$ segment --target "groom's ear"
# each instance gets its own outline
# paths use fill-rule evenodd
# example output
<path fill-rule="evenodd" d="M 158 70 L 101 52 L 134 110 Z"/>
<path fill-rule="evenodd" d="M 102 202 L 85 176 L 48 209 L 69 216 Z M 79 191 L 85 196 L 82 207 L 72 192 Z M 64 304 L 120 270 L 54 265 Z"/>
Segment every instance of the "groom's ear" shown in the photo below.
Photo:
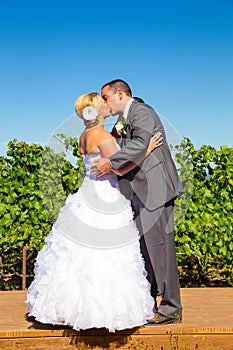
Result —
<path fill-rule="evenodd" d="M 124 95 L 124 92 L 120 89 L 118 89 L 117 92 L 119 99 L 122 100 Z"/>

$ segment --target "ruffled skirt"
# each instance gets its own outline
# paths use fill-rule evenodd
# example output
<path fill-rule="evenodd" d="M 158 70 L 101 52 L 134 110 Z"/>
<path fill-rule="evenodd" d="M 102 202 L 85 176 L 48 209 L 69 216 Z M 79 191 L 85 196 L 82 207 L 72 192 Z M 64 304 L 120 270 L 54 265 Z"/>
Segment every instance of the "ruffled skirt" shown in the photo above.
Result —
<path fill-rule="evenodd" d="M 62 209 L 56 222 L 47 237 L 45 245 L 38 254 L 34 269 L 35 277 L 28 290 L 26 302 L 28 306 L 29 316 L 34 316 L 37 321 L 55 325 L 69 325 L 76 330 L 105 327 L 111 332 L 143 325 L 147 319 L 153 316 L 154 301 L 150 294 L 150 285 L 146 277 L 144 262 L 140 250 L 138 232 L 132 220 L 132 214 L 130 206 L 123 196 L 124 210 L 108 214 L 102 212 L 106 220 L 101 219 L 96 232 L 109 232 L 109 224 L 114 225 L 113 235 L 121 234 L 122 230 L 134 232 L 134 239 L 130 238 L 127 242 L 118 241 L 112 245 L 108 242 L 104 249 L 102 240 L 99 247 L 96 239 L 93 244 L 82 243 L 83 236 L 76 238 L 75 232 L 79 232 L 84 221 L 85 225 L 91 218 L 90 206 L 86 209 L 87 203 L 83 199 L 83 191 L 88 184 L 84 185 L 76 194 L 68 197 L 66 204 Z M 119 225 L 119 218 L 114 222 L 115 215 L 122 216 L 123 224 Z M 86 222 L 75 214 L 82 212 L 82 217 L 87 214 Z M 99 215 L 93 207 L 95 218 Z M 70 237 L 69 230 L 74 230 Z M 94 228 L 94 224 L 91 228 L 92 235 Z M 84 228 L 88 231 L 90 225 Z M 111 221 L 108 215 L 112 215 Z M 127 225 L 125 221 L 127 216 Z"/>

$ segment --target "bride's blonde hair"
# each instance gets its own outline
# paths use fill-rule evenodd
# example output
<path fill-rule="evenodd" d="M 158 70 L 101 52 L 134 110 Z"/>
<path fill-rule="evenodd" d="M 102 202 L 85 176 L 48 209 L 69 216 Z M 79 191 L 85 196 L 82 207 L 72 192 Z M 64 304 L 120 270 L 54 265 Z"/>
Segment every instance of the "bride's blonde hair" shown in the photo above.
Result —
<path fill-rule="evenodd" d="M 89 128 L 98 125 L 100 122 L 100 115 L 98 114 L 96 118 L 92 120 L 87 120 L 83 118 L 83 109 L 86 107 L 94 107 L 99 113 L 100 108 L 103 103 L 103 100 L 101 96 L 96 92 L 93 92 L 85 94 L 79 96 L 75 102 L 75 110 L 78 116 L 83 119 L 85 125 Z"/>

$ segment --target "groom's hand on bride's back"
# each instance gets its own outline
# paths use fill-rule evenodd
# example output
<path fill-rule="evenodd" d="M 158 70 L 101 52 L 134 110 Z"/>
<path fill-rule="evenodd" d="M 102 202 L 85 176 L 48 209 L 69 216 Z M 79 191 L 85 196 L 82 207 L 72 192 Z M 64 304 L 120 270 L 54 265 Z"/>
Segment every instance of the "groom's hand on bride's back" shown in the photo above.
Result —
<path fill-rule="evenodd" d="M 107 158 L 101 158 L 99 159 L 94 161 L 94 163 L 91 168 L 91 174 L 92 174 L 97 177 L 103 176 L 105 174 L 109 172 L 112 168 L 110 160 Z"/>

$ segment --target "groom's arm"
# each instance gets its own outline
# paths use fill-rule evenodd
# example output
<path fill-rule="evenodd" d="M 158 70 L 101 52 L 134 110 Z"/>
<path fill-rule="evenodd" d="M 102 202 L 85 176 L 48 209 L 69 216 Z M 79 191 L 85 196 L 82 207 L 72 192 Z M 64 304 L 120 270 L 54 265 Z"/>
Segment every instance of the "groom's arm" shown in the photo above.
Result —
<path fill-rule="evenodd" d="M 155 113 L 151 107 L 142 104 L 136 108 L 136 111 L 132 110 L 131 113 L 130 119 L 131 135 L 132 139 L 127 140 L 126 145 L 120 150 L 107 158 L 102 158 L 96 162 L 92 167 L 92 173 L 97 176 L 101 176 L 108 172 L 113 168 L 117 170 L 121 170 L 123 168 L 128 167 L 131 163 L 135 163 L 134 168 L 138 163 L 138 159 L 142 159 L 145 157 L 150 139 L 154 132 L 155 126 Z"/>
<path fill-rule="evenodd" d="M 131 111 L 130 120 L 131 135 L 131 139 L 126 140 L 126 143 L 123 148 L 113 155 L 109 157 L 110 162 L 115 169 L 121 169 L 127 166 L 130 162 L 134 162 L 138 165 L 138 159 L 142 160 L 147 151 L 151 136 L 153 135 L 155 128 L 155 119 L 154 115 L 155 113 L 152 108 L 142 104 L 143 105 L 138 106 Z"/>
<path fill-rule="evenodd" d="M 97 175 L 98 177 L 98 166 L 100 167 L 101 164 L 101 170 L 105 173 L 109 171 L 110 170 L 120 176 L 121 176 L 127 173 L 133 169 L 144 160 L 144 158 L 150 154 L 154 149 L 162 145 L 163 143 L 163 139 L 162 134 L 158 131 L 150 140 L 150 142 L 145 155 L 140 157 L 141 158 L 137 158 L 137 162 L 130 162 L 125 166 L 119 170 L 114 168 L 111 163 L 107 157 L 109 157 L 113 154 L 117 152 L 116 144 L 114 141 L 102 143 L 99 147 L 103 156 L 105 157 L 98 160 L 96 165 L 93 166 L 93 174 Z"/>
<path fill-rule="evenodd" d="M 163 137 L 162 137 L 160 132 L 150 138 L 150 142 L 145 155 L 138 158 L 136 162 L 131 162 L 119 170 L 112 168 L 112 171 L 118 175 L 119 176 L 121 176 L 127 173 L 133 169 L 139 164 L 156 148 L 162 145 L 163 143 Z"/>

